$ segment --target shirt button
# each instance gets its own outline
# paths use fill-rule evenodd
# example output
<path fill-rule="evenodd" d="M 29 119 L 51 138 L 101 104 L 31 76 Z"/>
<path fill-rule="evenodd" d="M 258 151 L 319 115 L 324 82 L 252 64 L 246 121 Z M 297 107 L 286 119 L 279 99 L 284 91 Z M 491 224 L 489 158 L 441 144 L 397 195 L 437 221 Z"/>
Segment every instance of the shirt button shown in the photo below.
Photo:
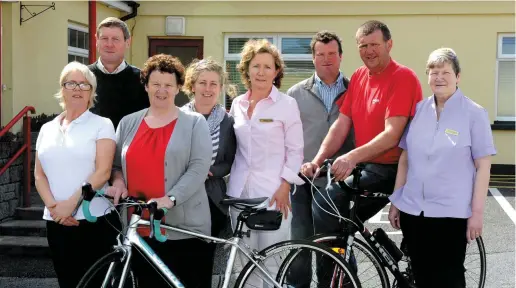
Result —
<path fill-rule="evenodd" d="M 167 182 L 167 178 L 165 178 L 165 182 Z"/>
<path fill-rule="evenodd" d="M 166 160 L 165 162 L 165 166 L 167 166 L 168 162 Z"/>

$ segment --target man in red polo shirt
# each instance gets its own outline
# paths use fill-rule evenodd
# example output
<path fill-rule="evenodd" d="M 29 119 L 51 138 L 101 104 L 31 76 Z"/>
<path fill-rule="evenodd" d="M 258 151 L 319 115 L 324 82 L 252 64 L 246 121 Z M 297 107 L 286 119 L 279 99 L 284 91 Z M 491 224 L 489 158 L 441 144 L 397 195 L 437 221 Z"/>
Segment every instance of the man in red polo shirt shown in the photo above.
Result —
<path fill-rule="evenodd" d="M 384 23 L 377 21 L 368 21 L 358 28 L 356 35 L 359 52 L 364 65 L 356 70 L 352 77 L 340 110 L 339 118 L 331 127 L 316 156 L 311 162 L 303 164 L 301 170 L 306 176 L 311 176 L 324 160 L 334 154 L 345 141 L 352 124 L 355 132 L 356 148 L 336 159 L 332 166 L 332 172 L 336 180 L 352 184 L 353 178 L 350 174 L 357 163 L 365 164 L 359 184 L 364 190 L 392 193 L 397 171 L 397 165 L 401 152 L 398 144 L 410 117 L 414 116 L 416 105 L 422 98 L 421 85 L 414 71 L 394 61 L 390 56 L 392 41 L 390 31 Z M 333 211 L 322 196 L 316 193 L 316 202 L 312 207 L 315 233 L 334 232 L 339 230 L 339 219 L 322 211 L 321 207 L 328 211 Z M 367 198 L 361 200 L 357 213 L 359 218 L 364 221 L 375 215 L 388 203 L 388 199 L 379 199 Z M 350 197 L 335 183 L 327 192 L 339 210 L 342 216 L 347 217 Z"/>

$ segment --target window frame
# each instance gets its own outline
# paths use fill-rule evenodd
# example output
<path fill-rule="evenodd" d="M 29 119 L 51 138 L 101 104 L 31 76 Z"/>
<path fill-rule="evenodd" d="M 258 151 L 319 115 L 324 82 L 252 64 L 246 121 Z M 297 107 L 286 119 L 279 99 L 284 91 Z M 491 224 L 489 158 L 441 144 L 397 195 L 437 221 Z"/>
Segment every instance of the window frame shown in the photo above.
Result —
<path fill-rule="evenodd" d="M 282 54 L 282 38 L 306 38 L 313 39 L 313 33 L 307 34 L 309 33 L 226 33 L 224 36 L 224 70 L 227 66 L 227 61 L 240 61 L 240 53 L 229 53 L 229 39 L 234 38 L 272 38 L 272 42 L 278 49 L 283 60 L 286 61 L 312 61 L 313 59 L 312 53 L 308 54 Z M 223 97 L 224 102 L 223 103 L 224 107 L 226 107 L 226 97 Z"/>
<path fill-rule="evenodd" d="M 89 49 L 84 49 L 67 45 L 68 49 L 66 50 L 68 51 L 67 56 L 70 55 L 77 56 L 85 58 L 89 58 Z M 68 33 L 68 29 L 70 29 L 82 32 L 87 33 L 89 34 L 88 27 L 82 26 L 72 23 L 68 23 L 67 28 L 67 35 Z"/>
<path fill-rule="evenodd" d="M 499 70 L 500 62 L 512 62 L 516 63 L 516 53 L 511 55 L 512 54 L 506 55 L 508 54 L 502 54 L 503 39 L 506 37 L 516 37 L 516 33 L 498 33 L 497 46 L 496 68 L 495 71 L 495 109 L 496 113 L 495 114 L 495 118 L 496 122 L 516 122 L 516 115 L 512 117 L 510 116 L 498 116 L 498 100 L 499 94 L 498 96 L 499 89 L 498 84 L 499 86 Z"/>

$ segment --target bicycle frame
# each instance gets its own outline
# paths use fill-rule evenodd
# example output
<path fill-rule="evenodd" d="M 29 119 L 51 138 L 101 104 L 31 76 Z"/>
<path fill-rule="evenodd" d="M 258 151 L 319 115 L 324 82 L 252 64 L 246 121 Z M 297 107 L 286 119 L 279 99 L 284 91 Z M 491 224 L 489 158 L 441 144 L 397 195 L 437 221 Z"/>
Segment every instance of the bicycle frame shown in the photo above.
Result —
<path fill-rule="evenodd" d="M 137 232 L 137 226 L 150 226 L 150 222 L 146 220 L 141 219 L 140 215 L 133 213 L 126 232 L 123 236 L 123 243 L 115 246 L 115 250 L 122 251 L 124 255 L 121 262 L 125 261 L 120 283 L 118 288 L 123 288 L 129 268 L 129 264 L 132 256 L 132 247 L 136 247 L 143 255 L 147 259 L 155 266 L 169 285 L 178 288 L 183 288 L 185 287 L 174 274 Z M 244 223 L 238 219 L 235 236 L 227 240 L 221 238 L 213 237 L 205 235 L 167 225 L 161 224 L 161 228 L 203 239 L 209 240 L 216 243 L 221 243 L 232 246 L 224 277 L 223 288 L 228 288 L 235 259 L 238 251 L 242 252 L 250 261 L 258 267 L 261 271 L 276 288 L 281 288 L 280 284 L 275 281 L 256 260 L 260 258 L 259 254 L 241 245 L 241 240 L 237 235 L 241 232 Z M 103 283 L 102 287 L 105 287 L 109 280 L 114 268 L 113 262 L 109 268 Z"/>

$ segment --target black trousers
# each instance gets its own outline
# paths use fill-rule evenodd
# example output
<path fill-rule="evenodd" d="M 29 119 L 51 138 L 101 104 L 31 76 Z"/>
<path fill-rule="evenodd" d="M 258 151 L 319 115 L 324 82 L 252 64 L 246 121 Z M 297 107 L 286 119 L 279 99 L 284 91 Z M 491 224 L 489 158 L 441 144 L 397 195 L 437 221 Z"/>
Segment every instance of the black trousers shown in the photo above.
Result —
<path fill-rule="evenodd" d="M 162 243 L 154 239 L 150 239 L 147 237 L 142 237 L 147 243 L 180 281 L 188 288 L 200 288 L 211 287 L 213 259 L 208 259 L 207 254 L 210 253 L 211 246 L 207 242 L 195 238 L 182 240 L 168 240 Z M 131 265 L 137 279 L 139 288 L 143 288 L 170 287 L 167 283 L 147 260 L 143 258 L 137 249 L 133 249 Z"/>
<path fill-rule="evenodd" d="M 403 235 L 411 261 L 417 288 L 465 288 L 465 277 L 464 264 L 467 241 L 466 237 L 467 227 L 467 219 L 453 218 L 436 218 L 424 217 L 423 213 L 418 216 L 414 216 L 400 211 L 400 224 Z"/>
<path fill-rule="evenodd" d="M 75 288 L 88 269 L 100 258 L 111 251 L 112 247 L 116 244 L 116 237 L 119 233 L 110 225 L 113 225 L 120 230 L 121 224 L 117 214 L 113 212 L 103 217 L 99 217 L 95 223 L 91 223 L 86 220 L 80 220 L 79 226 L 67 226 L 61 225 L 52 221 L 47 221 L 47 238 L 55 271 L 57 275 L 58 281 L 60 288 Z"/>

